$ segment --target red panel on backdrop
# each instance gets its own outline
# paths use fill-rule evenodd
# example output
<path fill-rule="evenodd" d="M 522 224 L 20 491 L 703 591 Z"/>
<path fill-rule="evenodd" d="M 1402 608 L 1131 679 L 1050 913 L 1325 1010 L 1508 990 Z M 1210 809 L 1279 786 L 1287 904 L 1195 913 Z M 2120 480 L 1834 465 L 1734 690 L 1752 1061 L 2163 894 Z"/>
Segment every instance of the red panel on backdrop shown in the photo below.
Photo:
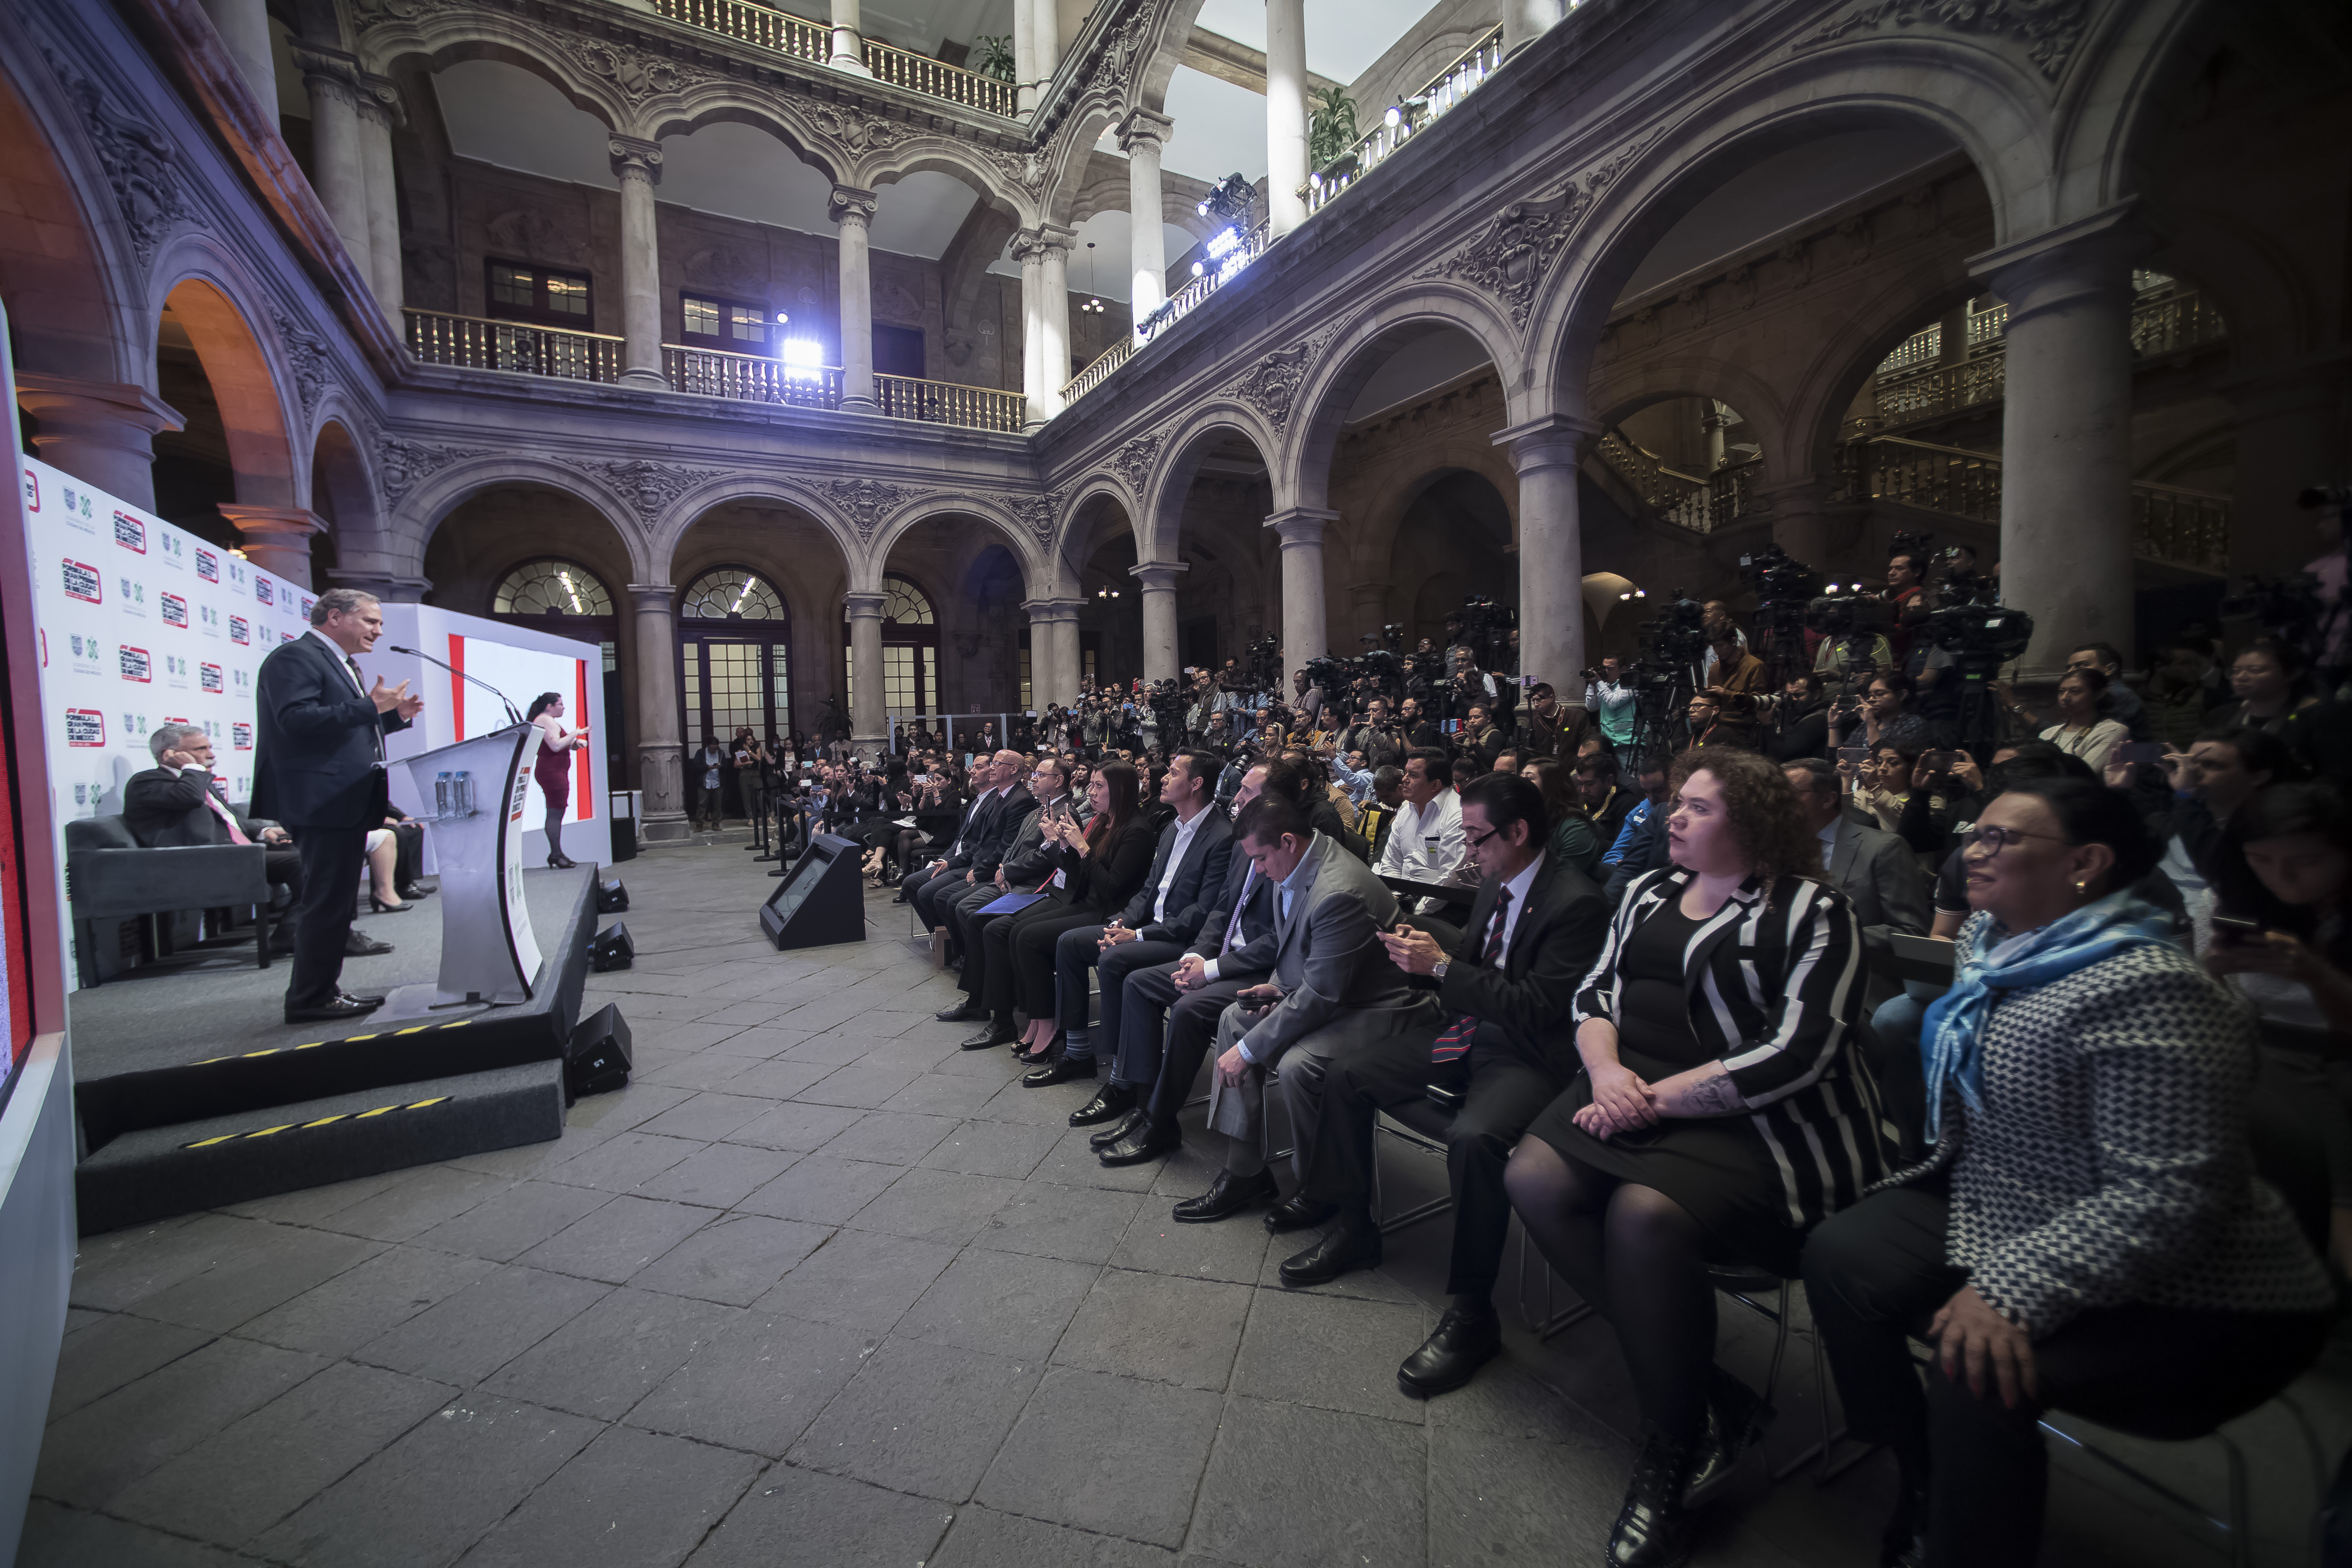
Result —
<path fill-rule="evenodd" d="M 593 744 L 573 753 L 576 817 L 584 821 L 593 816 L 592 758 L 594 754 Z M 575 695 L 571 707 L 572 714 L 584 720 L 588 712 L 588 668 L 586 660 L 575 660 Z"/>
<path fill-rule="evenodd" d="M 448 637 L 448 664 L 453 668 L 450 676 L 452 689 L 453 736 L 460 742 L 467 738 L 465 723 L 465 698 L 466 683 L 462 675 L 465 666 L 465 638 L 460 633 L 449 633 Z"/>

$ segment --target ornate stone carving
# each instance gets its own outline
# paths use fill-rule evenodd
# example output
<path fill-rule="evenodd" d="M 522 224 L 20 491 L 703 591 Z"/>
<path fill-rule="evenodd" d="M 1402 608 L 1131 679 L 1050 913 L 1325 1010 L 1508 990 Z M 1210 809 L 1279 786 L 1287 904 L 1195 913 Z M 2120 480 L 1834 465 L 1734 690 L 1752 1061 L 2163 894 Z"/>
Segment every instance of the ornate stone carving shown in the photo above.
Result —
<path fill-rule="evenodd" d="M 765 262 L 730 246 L 720 244 L 689 253 L 682 264 L 683 278 L 688 282 L 739 293 L 763 293 L 770 284 Z"/>
<path fill-rule="evenodd" d="M 1043 189 L 1050 173 L 1050 155 L 1044 147 L 1022 152 L 989 148 L 984 155 L 1011 182 L 1034 195 Z"/>
<path fill-rule="evenodd" d="M 45 45 L 42 53 L 80 115 L 112 191 L 126 230 L 142 267 L 148 265 L 171 230 L 180 223 L 200 221 L 198 213 L 183 192 L 171 142 L 148 121 L 111 104 L 104 89 Z"/>
<path fill-rule="evenodd" d="M 709 73 L 630 46 L 586 38 L 564 33 L 550 33 L 551 39 L 579 68 L 613 84 L 631 105 L 710 79 Z"/>
<path fill-rule="evenodd" d="M 1800 49 L 1834 41 L 1854 32 L 1890 26 L 1930 26 L 1951 31 L 2013 39 L 2024 45 L 2026 52 L 2046 80 L 2057 80 L 2085 30 L 2091 7 L 2089 0 L 1871 0 L 1797 41 Z"/>
<path fill-rule="evenodd" d="M 418 483 L 459 462 L 488 455 L 484 449 L 456 447 L 380 436 L 376 444 L 377 470 L 386 504 L 394 504 Z"/>
<path fill-rule="evenodd" d="M 586 459 L 567 458 L 561 459 L 583 472 L 604 480 L 622 495 L 636 511 L 641 521 L 650 528 L 670 504 L 688 489 L 719 477 L 717 471 L 636 459 Z"/>
<path fill-rule="evenodd" d="M 876 192 L 835 184 L 833 188 L 829 200 L 829 216 L 837 225 L 848 220 L 862 225 L 869 225 L 879 205 Z"/>
<path fill-rule="evenodd" d="M 849 519 L 863 542 L 870 543 L 884 519 L 917 492 L 909 489 L 868 479 L 837 479 L 820 482 L 818 489 Z"/>
<path fill-rule="evenodd" d="M 895 279 L 883 278 L 875 280 L 872 290 L 874 314 L 877 320 L 919 324 L 924 321 L 922 305 L 913 291 Z"/>
<path fill-rule="evenodd" d="M 1278 432 L 1284 428 L 1292 413 L 1297 394 L 1306 379 L 1310 365 L 1336 332 L 1328 331 L 1315 338 L 1268 354 L 1224 390 L 1256 408 Z"/>
<path fill-rule="evenodd" d="M 1043 547 L 1051 547 L 1060 517 L 1061 499 L 1056 493 L 1049 492 L 1043 495 L 1022 496 L 1010 499 L 1008 507 L 1033 533 Z"/>
<path fill-rule="evenodd" d="M 591 259 L 587 237 L 571 212 L 559 216 L 539 207 L 514 209 L 490 219 L 484 226 L 492 249 L 526 259 L 584 265 Z"/>
<path fill-rule="evenodd" d="M 357 30 L 362 33 L 390 23 L 414 21 L 440 11 L 454 8 L 458 0 L 356 0 L 353 7 L 357 20 Z"/>
<path fill-rule="evenodd" d="M 819 131 L 855 154 L 891 150 L 910 134 L 907 127 L 889 120 L 837 104 L 817 103 L 809 107 L 810 118 Z"/>
<path fill-rule="evenodd" d="M 1417 275 L 1422 279 L 1454 278 L 1477 288 L 1504 306 L 1515 326 L 1524 327 L 1540 281 L 1592 205 L 1631 162 L 1664 133 L 1660 125 L 1635 138 L 1601 164 L 1568 183 L 1559 195 L 1545 199 L 1510 204 L 1465 246 Z"/>
<path fill-rule="evenodd" d="M 326 351 L 322 340 L 298 326 L 283 310 L 272 305 L 271 315 L 285 351 L 306 420 L 312 417 L 330 381 Z"/>
<path fill-rule="evenodd" d="M 1122 446 L 1111 461 L 1124 479 L 1131 493 L 1141 499 L 1157 454 L 1164 439 L 1164 433 L 1156 432 L 1133 438 Z"/>

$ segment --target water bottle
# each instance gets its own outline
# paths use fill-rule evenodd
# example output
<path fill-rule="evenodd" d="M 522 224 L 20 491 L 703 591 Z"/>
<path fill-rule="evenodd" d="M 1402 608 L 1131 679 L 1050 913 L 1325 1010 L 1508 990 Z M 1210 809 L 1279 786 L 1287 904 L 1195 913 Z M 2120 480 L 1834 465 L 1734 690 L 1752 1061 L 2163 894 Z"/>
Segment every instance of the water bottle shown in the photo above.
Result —
<path fill-rule="evenodd" d="M 449 817 L 453 813 L 453 795 L 452 775 L 447 770 L 437 773 L 435 785 L 436 816 L 444 818 Z"/>
<path fill-rule="evenodd" d="M 453 774 L 453 805 L 456 815 L 462 817 L 475 815 L 472 781 L 469 773 L 460 770 Z"/>

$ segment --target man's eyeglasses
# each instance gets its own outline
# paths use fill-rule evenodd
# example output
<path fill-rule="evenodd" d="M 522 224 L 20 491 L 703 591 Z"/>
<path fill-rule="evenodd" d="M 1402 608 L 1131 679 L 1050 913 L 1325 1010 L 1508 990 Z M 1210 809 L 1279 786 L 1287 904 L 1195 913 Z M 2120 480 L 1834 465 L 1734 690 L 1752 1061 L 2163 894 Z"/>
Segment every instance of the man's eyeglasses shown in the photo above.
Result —
<path fill-rule="evenodd" d="M 1465 833 L 1465 844 L 1468 848 L 1475 849 L 1482 847 L 1485 843 L 1496 837 L 1500 832 L 1500 828 L 1491 828 L 1485 833 L 1475 837 L 1470 837 Z"/>
<path fill-rule="evenodd" d="M 2037 838 L 2067 843 L 2063 836 L 2035 833 L 1990 826 L 1979 826 L 1965 836 L 1964 843 L 1969 846 L 1982 848 L 1984 859 L 1995 858 L 2007 846 L 2023 839 Z"/>

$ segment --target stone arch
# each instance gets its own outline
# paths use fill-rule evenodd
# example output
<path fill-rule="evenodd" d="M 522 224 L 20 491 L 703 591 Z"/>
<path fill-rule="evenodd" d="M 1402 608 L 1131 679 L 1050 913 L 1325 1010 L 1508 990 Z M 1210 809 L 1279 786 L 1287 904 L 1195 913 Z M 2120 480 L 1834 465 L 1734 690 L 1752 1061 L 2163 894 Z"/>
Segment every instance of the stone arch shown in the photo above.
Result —
<path fill-rule="evenodd" d="M 943 173 L 975 190 L 982 203 L 999 214 L 1026 224 L 1034 220 L 1037 189 L 1023 184 L 1024 154 L 1006 153 L 976 159 L 969 144 L 945 137 L 918 137 L 898 146 L 890 153 L 858 163 L 852 184 L 877 190 L 912 174 L 929 172 Z"/>
<path fill-rule="evenodd" d="M 964 516 L 977 519 L 995 531 L 1019 564 L 1024 583 L 1036 583 L 1052 569 L 1045 549 L 1062 520 L 1054 516 L 1052 496 L 1011 500 L 971 492 L 948 496 L 932 491 L 908 500 L 880 521 L 865 539 L 862 559 L 853 556 L 852 592 L 878 591 L 892 547 L 911 530 L 924 521 L 947 516 Z"/>
<path fill-rule="evenodd" d="M 1075 227 L 1070 211 L 1084 180 L 1091 152 L 1104 132 L 1138 108 L 1161 113 L 1171 79 L 1186 48 L 1202 0 L 1175 0 L 1162 11 L 1140 6 L 1097 42 L 1100 58 L 1088 64 L 1084 87 L 1071 106 L 1040 132 L 1052 139 L 1058 155 L 1039 195 L 1042 221 Z"/>
<path fill-rule="evenodd" d="M 1689 353 L 1643 358 L 1638 374 L 1595 384 L 1590 395 L 1593 419 L 1605 429 L 1641 409 L 1679 395 L 1713 398 L 1736 409 L 1760 438 L 1767 479 L 1777 479 L 1785 476 L 1777 464 L 1785 460 L 1786 394 L 1748 368 L 1708 354 Z"/>
<path fill-rule="evenodd" d="M 1799 383 L 1790 390 L 1779 430 L 1778 451 L 1768 442 L 1766 473 L 1771 479 L 1828 475 L 1848 407 L 1887 354 L 1914 332 L 1983 289 L 1956 260 L 1948 266 L 1923 269 L 1895 282 L 1876 298 L 1853 301 L 1835 332 L 1814 345 Z"/>
<path fill-rule="evenodd" d="M 836 184 L 856 184 L 846 157 L 802 116 L 792 113 L 797 100 L 777 98 L 763 102 L 744 96 L 732 83 L 721 80 L 700 84 L 685 90 L 642 122 L 646 140 L 688 136 L 709 125 L 725 122 L 746 125 L 775 138 L 788 152 Z"/>
<path fill-rule="evenodd" d="M 235 477 L 237 505 L 291 508 L 299 495 L 295 442 L 300 416 L 289 397 L 289 381 L 269 350 L 273 343 L 253 323 L 268 318 L 251 307 L 260 292 L 208 236 L 187 235 L 163 258 L 151 278 L 152 323 L 149 329 L 147 383 L 153 384 L 153 350 L 167 310 L 187 333 L 219 405 Z"/>
<path fill-rule="evenodd" d="M 1321 508 L 1328 504 L 1333 454 L 1345 416 L 1372 375 L 1415 338 L 1437 328 L 1461 331 L 1486 350 L 1506 395 L 1507 427 L 1537 416 L 1523 396 L 1525 377 L 1517 334 L 1488 298 L 1458 285 L 1444 283 L 1400 290 L 1360 311 L 1312 355 L 1290 407 L 1300 414 L 1278 458 L 1277 504 Z"/>
<path fill-rule="evenodd" d="M 324 572 L 341 568 L 345 550 L 355 548 L 374 554 L 382 533 L 374 484 L 365 455 L 346 423 L 332 417 L 321 422 L 312 440 L 307 468 L 307 507 L 320 524 L 320 536 L 311 541 L 312 584 L 321 584 Z"/>
<path fill-rule="evenodd" d="M 144 310 L 123 259 L 121 214 L 102 205 L 110 183 L 69 109 L 47 77 L 19 81 L 13 71 L 0 66 L 0 142 L 12 152 L 0 172 L 0 201 L 13 216 L 0 229 L 0 295 L 7 303 L 17 371 L 99 384 L 152 385 L 152 370 Z M 0 61 L 30 61 L 40 56 L 15 25 L 0 24 Z"/>
<path fill-rule="evenodd" d="M 1064 570 L 1060 574 L 1074 582 L 1078 564 L 1104 541 L 1100 528 L 1092 525 L 1082 531 L 1077 524 L 1090 512 L 1098 520 L 1106 504 L 1117 510 L 1122 525 L 1136 535 L 1139 560 L 1147 559 L 1141 552 L 1145 536 L 1136 521 L 1142 514 L 1139 500 L 1118 478 L 1099 472 L 1083 480 L 1073 493 L 1057 529 L 1058 552 L 1055 564 Z M 1041 597 L 1061 590 L 1059 581 L 1037 585 L 1036 591 Z"/>
<path fill-rule="evenodd" d="M 1217 439 L 1237 436 L 1251 445 L 1266 466 L 1270 481 L 1275 482 L 1274 510 L 1286 505 L 1274 463 L 1280 451 L 1280 437 L 1252 407 L 1236 400 L 1220 397 L 1193 412 L 1167 433 L 1139 507 L 1129 515 L 1138 520 L 1138 558 L 1160 562 L 1179 558 L 1181 517 L 1192 482 Z"/>
<path fill-rule="evenodd" d="M 756 478 L 738 472 L 719 475 L 682 489 L 664 509 L 648 531 L 647 553 L 654 571 L 668 574 L 686 536 L 705 514 L 721 507 L 737 504 L 772 504 L 802 513 L 837 547 L 842 570 L 855 580 L 859 550 L 850 542 L 860 537 L 862 521 L 855 521 L 844 510 L 858 505 L 854 481 L 850 482 L 851 499 L 837 506 L 820 489 L 824 482 Z M 671 580 L 664 575 L 638 579 L 645 582 Z"/>
<path fill-rule="evenodd" d="M 604 481 L 554 458 L 523 454 L 467 455 L 421 479 L 398 498 L 383 532 L 385 562 L 405 572 L 422 574 L 425 553 L 434 533 L 459 504 L 484 491 L 506 485 L 536 485 L 563 492 L 594 510 L 625 545 L 633 581 L 651 582 L 656 561 L 630 500 Z"/>
<path fill-rule="evenodd" d="M 1907 34 L 1898 37 L 1874 37 L 1865 52 L 1843 46 L 1813 48 L 1776 68 L 1731 80 L 1712 102 L 1696 106 L 1677 123 L 1646 132 L 1601 155 L 1568 181 L 1557 215 L 1567 226 L 1557 240 L 1565 258 L 1526 298 L 1528 380 L 1551 410 L 1573 413 L 1584 408 L 1594 349 L 1622 287 L 1658 240 L 1701 199 L 1762 159 L 1826 135 L 1892 126 L 1930 129 L 1964 152 L 1985 185 L 1992 211 L 1995 246 L 2043 230 L 2052 219 L 2045 95 L 2037 77 L 2006 54 L 1945 37 Z M 1920 98 L 1921 81 L 1933 81 L 1945 96 Z"/>
<path fill-rule="evenodd" d="M 2147 190 L 2163 146 L 2180 128 L 2182 99 L 2210 56 L 2232 29 L 2247 23 L 2246 8 L 2225 0 L 2149 0 L 2128 9 L 2120 22 L 2086 39 L 2086 58 L 2070 72 L 2054 115 L 2050 141 L 2055 150 L 2053 223 L 2086 216 Z M 2314 48 L 2303 53 L 2316 73 L 2340 55 L 2340 45 L 2315 25 L 2306 36 Z M 2305 25 L 2292 7 L 2270 7 L 2259 26 L 2290 29 Z M 2291 40 L 2278 37 L 2265 58 L 2284 63 L 2298 58 Z"/>
<path fill-rule="evenodd" d="M 1389 569 L 1399 531 L 1411 511 L 1432 486 L 1454 474 L 1471 474 L 1486 480 L 1502 499 L 1511 531 L 1511 542 L 1516 543 L 1517 521 L 1517 475 L 1503 448 L 1490 447 L 1482 455 L 1458 454 L 1454 459 L 1433 464 L 1403 482 L 1386 485 L 1380 506 L 1360 518 L 1346 519 L 1337 530 L 1345 540 L 1353 572 L 1362 577 L 1375 578 Z"/>
<path fill-rule="evenodd" d="M 486 9 L 421 7 L 409 18 L 382 13 L 364 22 L 354 52 L 364 70 L 389 77 L 395 66 L 414 56 L 432 73 L 465 60 L 491 59 L 512 65 L 547 81 L 577 108 L 601 121 L 608 130 L 632 133 L 634 125 L 650 122 L 678 98 L 683 82 L 666 90 L 646 85 L 633 94 L 624 79 L 646 82 L 633 73 L 647 68 L 647 59 L 627 46 L 545 31 L 513 15 Z M 681 69 L 669 61 L 654 62 L 673 71 Z"/>

